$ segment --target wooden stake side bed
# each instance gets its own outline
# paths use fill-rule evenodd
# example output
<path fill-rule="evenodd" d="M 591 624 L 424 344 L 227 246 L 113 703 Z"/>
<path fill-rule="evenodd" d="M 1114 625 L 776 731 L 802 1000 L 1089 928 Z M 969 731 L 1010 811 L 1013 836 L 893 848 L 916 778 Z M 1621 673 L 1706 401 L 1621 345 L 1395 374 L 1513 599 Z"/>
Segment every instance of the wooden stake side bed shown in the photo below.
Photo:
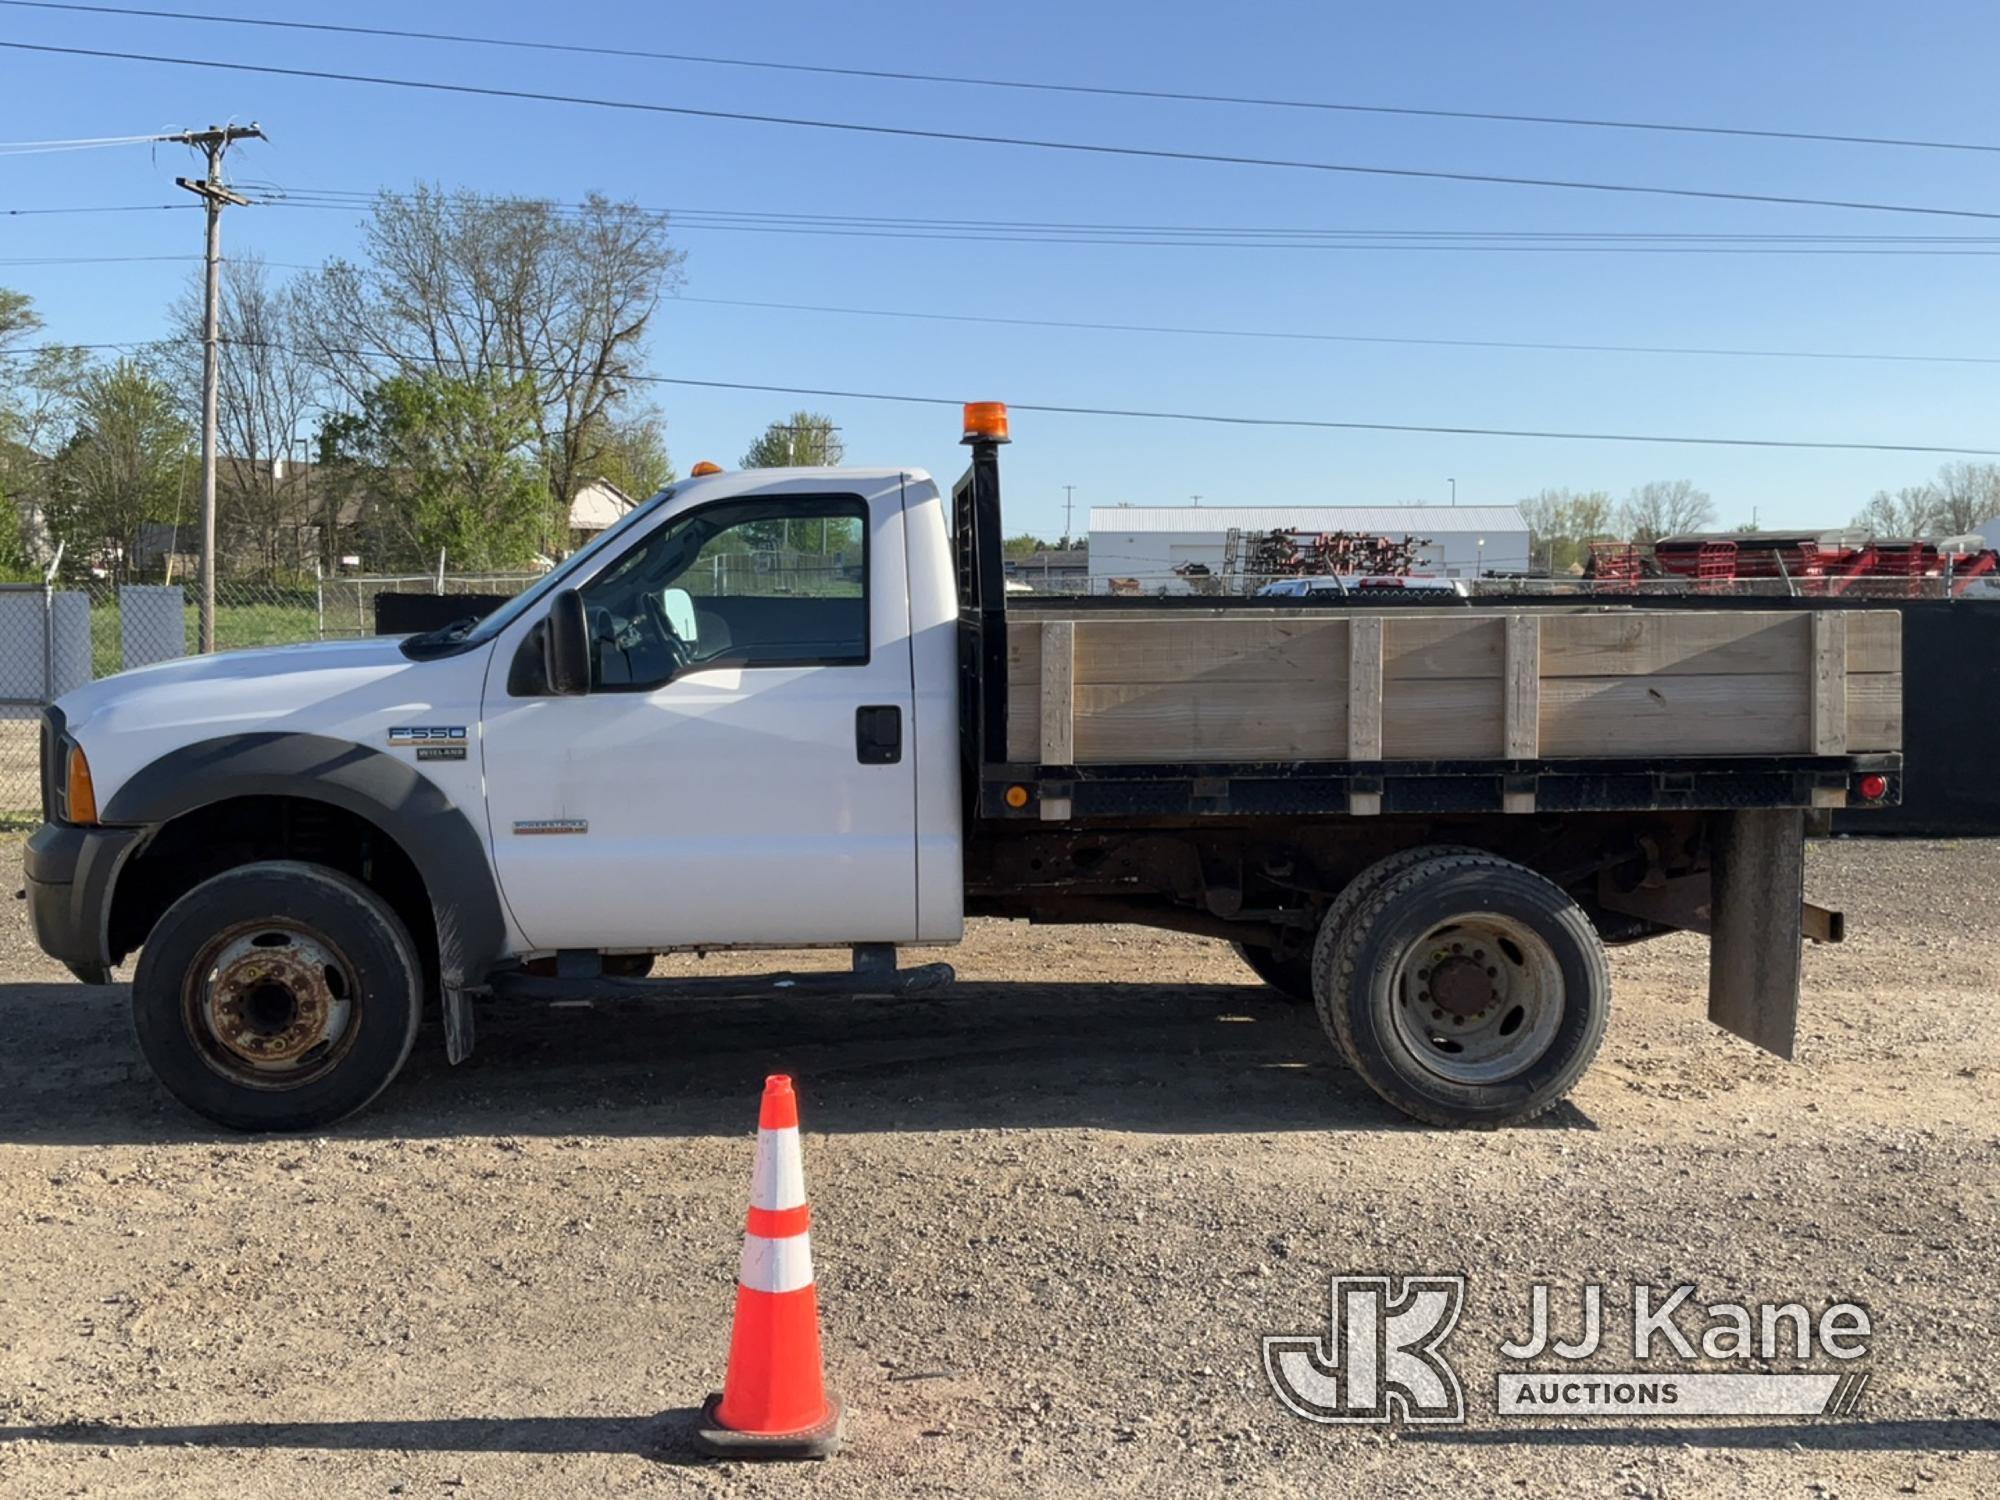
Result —
<path fill-rule="evenodd" d="M 1862 761 L 1892 769 L 1901 744 L 1900 617 L 1891 611 L 1711 612 L 1556 607 L 1509 612 L 1351 607 L 1271 613 L 1158 611 L 1064 617 L 1058 609 L 1007 620 L 1005 762 L 1039 781 L 1129 780 L 1142 767 L 1289 767 L 1294 775 L 1346 773 L 1349 813 L 1385 812 L 1375 780 L 1456 774 L 1510 779 L 1488 803 L 1500 811 L 1550 810 L 1544 779 L 1657 770 L 1684 783 L 1752 769 L 1808 775 L 1798 806 L 1847 805 L 1847 780 Z M 1038 797 L 1038 817 L 1065 816 Z M 1557 805 L 1634 806 L 1625 800 Z"/>

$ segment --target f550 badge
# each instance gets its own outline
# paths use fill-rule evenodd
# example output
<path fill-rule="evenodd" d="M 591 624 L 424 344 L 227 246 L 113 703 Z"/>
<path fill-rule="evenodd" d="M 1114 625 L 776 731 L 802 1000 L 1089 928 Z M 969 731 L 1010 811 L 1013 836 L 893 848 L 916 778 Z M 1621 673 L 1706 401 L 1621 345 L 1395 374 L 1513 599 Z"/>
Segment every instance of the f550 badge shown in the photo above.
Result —
<path fill-rule="evenodd" d="M 445 746 L 456 745 L 463 750 L 468 738 L 468 731 L 466 726 L 402 726 L 388 728 L 388 743 L 393 748 L 410 748 L 422 746 Z"/>

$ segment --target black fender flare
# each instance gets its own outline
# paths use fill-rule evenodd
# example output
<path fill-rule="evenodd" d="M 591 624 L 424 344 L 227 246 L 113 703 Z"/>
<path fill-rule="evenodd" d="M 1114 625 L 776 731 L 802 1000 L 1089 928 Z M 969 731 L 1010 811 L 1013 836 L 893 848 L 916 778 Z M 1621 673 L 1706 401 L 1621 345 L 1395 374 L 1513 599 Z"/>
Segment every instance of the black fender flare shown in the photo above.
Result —
<path fill-rule="evenodd" d="M 448 1046 L 454 1062 L 471 1050 L 471 1023 L 463 991 L 481 982 L 506 949 L 506 928 L 500 894 L 476 819 L 409 764 L 385 752 L 347 741 L 309 733 L 260 732 L 223 736 L 186 745 L 159 757 L 126 780 L 100 812 L 103 823 L 157 828 L 182 815 L 219 802 L 253 796 L 300 797 L 327 802 L 367 820 L 393 839 L 416 866 L 430 899 L 436 929 Z"/>

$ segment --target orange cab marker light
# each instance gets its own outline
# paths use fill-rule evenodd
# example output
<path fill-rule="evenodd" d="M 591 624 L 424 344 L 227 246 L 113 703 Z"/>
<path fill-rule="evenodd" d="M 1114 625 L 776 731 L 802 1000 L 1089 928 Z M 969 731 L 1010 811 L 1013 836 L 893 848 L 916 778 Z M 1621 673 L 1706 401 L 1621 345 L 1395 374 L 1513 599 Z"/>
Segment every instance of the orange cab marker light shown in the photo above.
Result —
<path fill-rule="evenodd" d="M 1010 441 L 1008 412 L 1005 404 L 1000 402 L 968 402 L 963 406 L 963 442 L 969 443 L 977 441 L 1005 443 Z"/>
<path fill-rule="evenodd" d="M 690 471 L 690 477 L 703 477 L 724 472 L 721 465 L 708 461 L 701 461 L 693 465 Z"/>
<path fill-rule="evenodd" d="M 1017 810 L 1025 807 L 1029 800 L 1029 793 L 1026 787 L 1018 784 L 1008 787 L 1004 795 L 1004 800 L 1009 807 Z"/>
<path fill-rule="evenodd" d="M 73 824 L 94 825 L 98 823 L 98 813 L 90 769 L 80 746 L 71 745 L 68 752 L 65 775 L 65 808 L 67 821 Z"/>

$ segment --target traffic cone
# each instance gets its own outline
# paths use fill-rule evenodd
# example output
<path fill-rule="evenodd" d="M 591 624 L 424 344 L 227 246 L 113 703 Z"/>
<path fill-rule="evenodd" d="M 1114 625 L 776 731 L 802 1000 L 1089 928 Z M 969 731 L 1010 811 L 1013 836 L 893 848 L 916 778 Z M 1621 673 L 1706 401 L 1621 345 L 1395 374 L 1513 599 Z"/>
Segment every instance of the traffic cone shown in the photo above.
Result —
<path fill-rule="evenodd" d="M 724 1390 L 703 1403 L 696 1443 L 712 1455 L 739 1458 L 825 1458 L 837 1451 L 841 1437 L 843 1408 L 825 1391 L 795 1095 L 789 1076 L 768 1076 L 761 1103 L 755 1164 Z"/>

